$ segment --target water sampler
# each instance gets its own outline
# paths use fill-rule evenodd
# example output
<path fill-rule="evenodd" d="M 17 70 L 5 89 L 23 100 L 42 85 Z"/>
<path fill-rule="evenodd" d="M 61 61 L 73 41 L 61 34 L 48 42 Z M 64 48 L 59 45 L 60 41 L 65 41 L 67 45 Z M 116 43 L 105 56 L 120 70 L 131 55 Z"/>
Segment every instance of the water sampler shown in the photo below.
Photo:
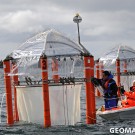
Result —
<path fill-rule="evenodd" d="M 95 96 L 94 91 L 94 87 L 90 80 L 91 77 L 94 76 L 94 58 L 83 46 L 76 43 L 60 33 L 54 30 L 49 30 L 39 34 L 29 39 L 24 43 L 17 49 L 12 52 L 4 61 L 4 74 L 6 93 L 7 117 L 7 124 L 12 125 L 18 121 L 23 121 L 35 123 L 43 125 L 45 127 L 56 125 L 74 125 L 81 120 L 80 99 L 80 94 L 83 83 L 85 83 L 86 97 L 86 124 L 92 124 L 96 123 Z"/>

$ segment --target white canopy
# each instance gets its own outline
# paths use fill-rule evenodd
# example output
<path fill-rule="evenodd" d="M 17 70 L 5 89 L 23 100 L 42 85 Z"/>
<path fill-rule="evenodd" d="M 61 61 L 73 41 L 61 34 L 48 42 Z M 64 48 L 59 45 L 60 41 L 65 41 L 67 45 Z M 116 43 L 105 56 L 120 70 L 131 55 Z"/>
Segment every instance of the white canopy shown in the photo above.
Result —
<path fill-rule="evenodd" d="M 135 71 L 135 50 L 127 46 L 117 46 L 113 48 L 106 52 L 99 60 L 99 61 L 103 63 L 104 69 L 107 70 L 114 72 L 115 72 L 115 67 L 116 69 L 115 62 L 116 64 L 116 59 L 120 59 L 120 63 L 121 71 L 125 70 L 124 69 L 124 62 L 126 62 L 128 71 Z"/>
<path fill-rule="evenodd" d="M 46 31 L 42 33 L 38 34 L 35 36 L 29 39 L 24 43 L 16 50 L 15 49 L 11 55 L 11 56 L 16 59 L 17 58 L 32 57 L 41 56 L 42 53 L 44 53 L 48 56 L 65 55 L 71 55 L 76 54 L 85 53 L 85 48 L 77 43 L 71 40 L 65 36 L 60 33 L 56 31 L 51 29 L 51 30 Z"/>
<path fill-rule="evenodd" d="M 52 59 L 57 59 L 59 70 L 58 69 L 58 74 L 63 77 L 69 77 L 73 75 L 80 76 L 80 72 L 82 75 L 83 61 L 81 55 L 81 54 L 86 53 L 88 53 L 88 51 L 81 45 L 73 41 L 60 33 L 52 29 L 45 32 L 38 34 L 35 36 L 29 39 L 24 43 L 17 49 L 12 52 L 10 56 L 14 58 L 16 60 L 18 71 L 18 75 L 30 76 L 30 77 L 34 76 L 34 78 L 40 78 L 41 74 L 40 66 L 40 62 L 39 60 L 41 55 L 44 54 L 48 57 L 48 69 L 49 77 L 52 77 L 53 72 L 52 71 Z M 15 69 L 11 71 L 11 75 L 14 74 Z"/>
<path fill-rule="evenodd" d="M 100 58 L 100 61 L 115 60 L 118 58 L 121 59 L 119 60 L 126 59 L 135 58 L 135 50 L 127 46 L 117 46 L 111 49 Z"/>

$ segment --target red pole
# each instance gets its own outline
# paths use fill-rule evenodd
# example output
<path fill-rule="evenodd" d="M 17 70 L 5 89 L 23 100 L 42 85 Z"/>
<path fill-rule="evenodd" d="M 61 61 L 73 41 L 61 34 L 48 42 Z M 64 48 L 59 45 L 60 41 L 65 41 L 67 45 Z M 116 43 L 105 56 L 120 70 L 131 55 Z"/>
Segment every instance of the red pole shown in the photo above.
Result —
<path fill-rule="evenodd" d="M 127 73 L 127 61 L 125 59 L 124 64 L 124 73 Z"/>
<path fill-rule="evenodd" d="M 54 58 L 52 58 L 52 66 L 53 80 L 56 82 L 58 82 L 59 78 L 58 71 L 58 60 Z"/>
<path fill-rule="evenodd" d="M 118 95 L 120 98 L 120 60 L 119 59 L 120 58 L 116 59 L 116 80 L 118 88 Z"/>
<path fill-rule="evenodd" d="M 100 67 L 100 78 L 102 78 L 102 74 L 104 70 L 102 69 L 104 69 L 103 62 L 102 60 L 99 65 Z"/>
<path fill-rule="evenodd" d="M 17 96 L 16 87 L 15 87 L 18 83 L 18 75 L 14 75 L 13 77 L 14 85 L 14 119 L 15 121 L 19 121 L 18 111 L 17 106 Z M 18 70 L 15 62 L 13 63 L 12 64 L 12 69 L 14 70 L 14 74 L 18 73 Z"/>
<path fill-rule="evenodd" d="M 46 127 L 50 127 L 51 126 L 50 113 L 50 107 L 49 98 L 49 94 L 48 79 L 48 73 L 47 69 L 48 71 L 47 57 L 45 56 L 41 56 L 40 59 L 41 63 L 42 75 L 42 84 L 43 94 L 43 98 L 44 112 L 44 126 Z"/>
<path fill-rule="evenodd" d="M 100 79 L 98 78 L 100 78 L 99 69 L 99 60 L 97 60 L 96 63 L 96 78 Z M 98 89 L 96 87 L 96 92 L 98 93 L 96 93 L 99 98 L 101 95 Z"/>
<path fill-rule="evenodd" d="M 13 117 L 13 113 L 12 100 L 12 91 L 11 84 L 11 80 L 10 76 L 7 75 L 10 73 L 10 60 L 9 59 L 5 59 L 4 62 L 4 76 L 5 84 L 6 94 L 6 98 L 7 112 L 7 122 L 10 126 L 11 125 L 14 123 Z"/>
<path fill-rule="evenodd" d="M 85 56 L 84 59 L 85 72 L 85 76 L 86 80 L 87 80 L 85 84 L 86 88 L 86 123 L 88 124 L 92 124 L 96 123 L 96 112 L 95 105 L 96 107 L 95 102 L 95 97 L 94 86 L 90 80 L 90 78 L 94 76 L 94 60 L 93 56 Z"/>

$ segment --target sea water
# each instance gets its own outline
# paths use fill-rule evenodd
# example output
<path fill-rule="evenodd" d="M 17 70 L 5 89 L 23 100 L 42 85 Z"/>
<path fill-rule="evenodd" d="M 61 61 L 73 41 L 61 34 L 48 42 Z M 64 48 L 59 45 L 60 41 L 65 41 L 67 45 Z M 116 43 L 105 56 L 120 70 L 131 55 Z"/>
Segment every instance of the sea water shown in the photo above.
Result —
<path fill-rule="evenodd" d="M 4 82 L 3 69 L 0 69 L 0 102 L 2 101 L 2 97 L 3 99 L 1 114 L 0 133 L 0 135 L 107 135 L 111 134 L 110 132 L 110 128 L 134 128 L 135 126 L 135 121 L 132 120 L 128 121 L 108 121 L 101 118 L 97 116 L 97 123 L 93 125 L 89 125 L 85 124 L 85 118 L 86 120 L 85 114 L 86 110 L 85 103 L 85 92 L 84 87 L 82 87 L 81 96 L 81 123 L 78 123 L 74 126 L 54 126 L 49 128 L 45 128 L 42 126 L 37 124 L 22 122 L 18 122 L 16 123 L 12 126 L 8 126 L 6 123 L 6 108 L 5 97 L 3 97 L 3 94 L 5 93 Z M 103 98 L 96 98 L 96 109 L 104 103 Z"/>

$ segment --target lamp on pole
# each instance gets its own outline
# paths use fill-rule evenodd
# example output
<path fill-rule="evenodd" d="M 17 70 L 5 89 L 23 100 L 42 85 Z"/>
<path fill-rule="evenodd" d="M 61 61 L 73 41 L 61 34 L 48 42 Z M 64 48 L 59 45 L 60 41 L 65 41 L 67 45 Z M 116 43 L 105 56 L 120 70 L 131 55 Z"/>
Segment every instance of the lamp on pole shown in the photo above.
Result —
<path fill-rule="evenodd" d="M 81 44 L 80 41 L 80 35 L 79 28 L 79 24 L 82 20 L 81 16 L 77 13 L 74 17 L 73 19 L 74 23 L 77 23 L 78 35 L 78 40 L 79 44 Z"/>

